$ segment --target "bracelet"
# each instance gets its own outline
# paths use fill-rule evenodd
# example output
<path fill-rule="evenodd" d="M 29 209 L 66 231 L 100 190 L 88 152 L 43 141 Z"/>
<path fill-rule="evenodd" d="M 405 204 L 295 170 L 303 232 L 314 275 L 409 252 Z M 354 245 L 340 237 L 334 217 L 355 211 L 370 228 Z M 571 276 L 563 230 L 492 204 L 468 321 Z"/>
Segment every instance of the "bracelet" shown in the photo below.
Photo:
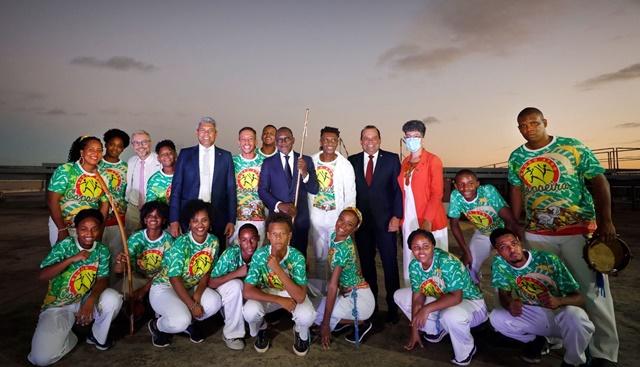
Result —
<path fill-rule="evenodd" d="M 67 229 L 69 228 L 65 227 L 61 229 L 58 229 L 58 232 L 63 232 L 61 231 L 69 230 Z"/>
<path fill-rule="evenodd" d="M 190 309 L 190 311 L 192 311 L 200 304 L 196 301 L 195 300 L 194 304 Z"/>

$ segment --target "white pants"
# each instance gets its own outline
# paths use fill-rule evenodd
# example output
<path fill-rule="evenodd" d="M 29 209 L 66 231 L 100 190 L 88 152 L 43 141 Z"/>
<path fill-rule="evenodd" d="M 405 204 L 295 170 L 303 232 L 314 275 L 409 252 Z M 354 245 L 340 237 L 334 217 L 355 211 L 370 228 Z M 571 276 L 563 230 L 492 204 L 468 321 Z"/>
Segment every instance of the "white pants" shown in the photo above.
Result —
<path fill-rule="evenodd" d="M 412 252 L 407 243 L 409 235 L 415 230 L 419 228 L 418 227 L 410 229 L 403 224 L 402 230 L 403 242 L 402 246 L 403 252 L 403 271 L 405 286 L 409 287 L 411 286 L 409 274 L 409 265 L 411 261 L 414 257 Z M 439 230 L 430 232 L 433 234 L 436 241 L 436 247 L 448 252 L 448 235 L 447 228 Z"/>
<path fill-rule="evenodd" d="M 467 358 L 474 348 L 474 339 L 471 334 L 470 329 L 481 324 L 487 320 L 487 309 L 484 300 L 473 300 L 463 299 L 460 304 L 435 312 L 430 313 L 425 324 L 419 329 L 429 334 L 437 335 L 443 328 L 449 333 L 456 360 L 461 361 Z M 394 293 L 394 300 L 410 321 L 412 318 L 412 292 L 411 288 L 401 288 Z M 436 298 L 426 296 L 425 305 L 429 303 L 434 302 Z"/>
<path fill-rule="evenodd" d="M 102 243 L 106 245 L 109 249 L 111 255 L 110 262 L 110 284 L 114 284 L 117 280 L 116 273 L 113 272 L 113 270 L 116 260 L 118 254 L 124 251 L 122 236 L 120 232 L 119 226 L 117 224 L 115 225 L 105 227 L 102 239 Z"/>
<path fill-rule="evenodd" d="M 222 303 L 224 322 L 223 334 L 227 339 L 244 338 L 245 335 L 244 320 L 242 313 L 243 297 L 243 282 L 239 279 L 233 279 L 219 286 L 216 290 L 220 295 Z"/>
<path fill-rule="evenodd" d="M 57 242 L 58 234 L 59 232 L 57 227 L 51 217 L 49 217 L 48 222 L 49 234 L 50 244 L 52 248 Z M 76 237 L 76 233 L 75 228 L 71 228 L 67 227 L 70 236 L 75 237 Z"/>
<path fill-rule="evenodd" d="M 573 306 L 567 306 L 554 310 L 543 307 L 524 305 L 522 315 L 514 318 L 506 309 L 494 309 L 490 314 L 490 321 L 495 330 L 506 336 L 525 343 L 531 342 L 538 336 L 561 338 L 565 349 L 564 361 L 571 365 L 578 365 L 586 362 L 585 350 L 588 345 L 594 330 L 594 326 L 583 309 Z"/>
<path fill-rule="evenodd" d="M 137 230 L 139 226 L 140 222 L 140 209 L 135 205 L 129 203 L 127 206 L 127 210 L 125 216 L 125 231 L 127 238 L 131 236 L 131 234 Z"/>
<path fill-rule="evenodd" d="M 150 292 L 150 302 L 155 312 L 161 316 L 157 322 L 157 326 L 160 331 L 173 334 L 184 332 L 192 321 L 192 316 L 190 310 L 179 297 L 171 285 L 162 284 L 152 285 Z M 200 303 L 204 310 L 204 315 L 197 320 L 204 320 L 215 314 L 220 308 L 222 303 L 220 295 L 212 289 L 208 288 L 204 290 Z M 196 286 L 187 291 L 192 295 L 196 288 Z"/>
<path fill-rule="evenodd" d="M 332 332 L 341 319 L 354 320 L 353 312 L 354 306 L 354 300 L 350 293 L 345 296 L 338 294 L 334 304 L 329 326 Z M 364 288 L 360 289 L 356 289 L 357 295 L 357 299 L 356 303 L 357 307 L 358 320 L 361 321 L 368 320 L 373 314 L 375 306 L 375 300 L 372 292 L 370 288 Z M 317 308 L 317 315 L 314 323 L 319 325 L 323 322 L 326 303 L 326 296 L 320 299 L 319 305 Z"/>
<path fill-rule="evenodd" d="M 51 307 L 40 313 L 38 323 L 32 340 L 31 351 L 27 358 L 33 365 L 46 366 L 55 363 L 72 350 L 78 342 L 77 336 L 71 330 L 76 321 L 76 314 L 81 306 L 80 302 L 60 307 Z M 118 313 L 122 305 L 122 296 L 113 289 L 107 288 L 102 293 L 94 310 L 94 322 L 92 326 L 92 334 L 101 345 L 106 342 L 111 323 Z"/>
<path fill-rule="evenodd" d="M 237 221 L 235 226 L 235 230 L 231 238 L 228 240 L 229 246 L 233 243 L 237 243 L 238 233 L 241 226 L 248 223 L 252 224 L 256 227 L 258 231 L 258 235 L 260 236 L 260 240 L 258 244 L 258 249 L 263 247 L 266 242 L 266 236 L 265 221 Z"/>
<path fill-rule="evenodd" d="M 282 308 L 279 304 L 274 302 L 263 302 L 252 300 L 247 300 L 242 309 L 243 316 L 249 325 L 250 333 L 252 337 L 256 336 L 259 330 L 267 328 L 264 322 L 264 315 Z M 294 330 L 299 333 L 302 340 L 308 340 L 308 329 L 313 323 L 316 316 L 316 312 L 309 298 L 306 295 L 304 302 L 297 305 L 292 314 L 292 319 L 295 323 Z M 287 291 L 282 291 L 272 288 L 266 288 L 261 290 L 266 293 L 280 296 L 290 298 L 290 296 Z"/>
<path fill-rule="evenodd" d="M 529 233 L 524 234 L 529 248 L 536 250 L 545 250 L 560 256 L 573 276 L 580 286 L 580 292 L 586 299 L 585 309 L 596 328 L 589 345 L 591 356 L 617 362 L 619 343 L 615 319 L 615 315 L 612 295 L 610 291 L 608 276 L 604 275 L 604 286 L 605 296 L 601 295 L 596 283 L 596 273 L 589 268 L 583 258 L 583 249 L 586 242 L 582 235 L 560 236 L 542 236 Z"/>
<path fill-rule="evenodd" d="M 489 236 L 484 235 L 479 230 L 475 230 L 473 235 L 469 243 L 469 247 L 473 260 L 471 265 L 473 273 L 478 281 L 481 281 L 482 277 L 481 268 L 484 262 L 491 254 L 493 250 L 493 246 L 491 244 Z"/>
<path fill-rule="evenodd" d="M 327 211 L 314 207 L 310 207 L 310 221 L 311 225 L 310 230 L 310 234 L 314 250 L 315 264 L 315 278 L 319 279 L 328 280 L 327 265 L 328 252 L 330 247 L 331 236 L 335 229 L 336 222 L 340 213 L 337 209 L 335 210 Z"/>

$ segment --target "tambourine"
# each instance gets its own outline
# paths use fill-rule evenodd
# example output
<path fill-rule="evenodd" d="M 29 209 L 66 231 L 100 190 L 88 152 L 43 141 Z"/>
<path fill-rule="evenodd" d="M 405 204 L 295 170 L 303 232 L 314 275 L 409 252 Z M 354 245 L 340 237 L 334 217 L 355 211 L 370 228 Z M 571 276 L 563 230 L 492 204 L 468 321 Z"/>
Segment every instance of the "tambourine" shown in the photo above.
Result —
<path fill-rule="evenodd" d="M 628 266 L 633 256 L 627 243 L 620 238 L 620 236 L 616 236 L 616 241 L 609 243 L 601 242 L 598 237 L 595 235 L 590 238 L 588 238 L 583 250 L 583 256 L 586 262 L 591 269 L 603 274 L 616 276 Z"/>

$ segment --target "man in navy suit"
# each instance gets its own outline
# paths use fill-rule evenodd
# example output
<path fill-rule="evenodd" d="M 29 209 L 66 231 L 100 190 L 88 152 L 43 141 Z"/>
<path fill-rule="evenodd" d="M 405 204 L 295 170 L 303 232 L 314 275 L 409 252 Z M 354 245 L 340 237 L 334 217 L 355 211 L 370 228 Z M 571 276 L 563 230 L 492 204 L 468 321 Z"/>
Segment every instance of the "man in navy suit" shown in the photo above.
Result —
<path fill-rule="evenodd" d="M 400 161 L 397 154 L 385 151 L 379 149 L 381 141 L 379 130 L 374 126 L 368 125 L 361 132 L 361 144 L 364 152 L 352 155 L 348 159 L 354 168 L 356 180 L 356 206 L 362 212 L 363 218 L 362 225 L 355 233 L 356 245 L 359 255 L 363 275 L 377 300 L 378 289 L 375 257 L 377 248 L 380 253 L 385 279 L 386 300 L 388 308 L 386 319 L 388 323 L 395 324 L 399 319 L 397 306 L 394 301 L 393 294 L 399 287 L 399 275 L 397 257 L 397 232 L 403 211 L 402 204 L 402 196 L 397 179 L 400 172 Z"/>
<path fill-rule="evenodd" d="M 212 203 L 215 209 L 215 216 L 212 220 L 213 234 L 218 238 L 221 252 L 225 247 L 226 239 L 234 233 L 234 224 L 236 220 L 236 193 L 234 177 L 234 167 L 231 154 L 227 151 L 214 146 L 217 133 L 215 120 L 209 117 L 203 117 L 198 122 L 196 132 L 200 145 L 182 149 L 178 157 L 172 182 L 172 187 L 169 218 L 171 235 L 176 237 L 189 230 L 180 220 L 180 213 L 187 201 L 198 199 Z"/>
<path fill-rule="evenodd" d="M 293 237 L 290 242 L 291 246 L 299 250 L 305 257 L 308 243 L 308 235 L 310 227 L 309 210 L 307 202 L 307 193 L 317 194 L 319 188 L 314 165 L 310 157 L 293 152 L 293 147 L 295 140 L 291 131 L 288 127 L 282 127 L 276 131 L 276 144 L 278 153 L 264 160 L 260 176 L 258 191 L 260 198 L 270 211 L 286 213 L 294 218 L 294 226 Z M 296 184 L 300 172 L 300 180 L 297 207 L 294 203 L 296 192 Z"/>

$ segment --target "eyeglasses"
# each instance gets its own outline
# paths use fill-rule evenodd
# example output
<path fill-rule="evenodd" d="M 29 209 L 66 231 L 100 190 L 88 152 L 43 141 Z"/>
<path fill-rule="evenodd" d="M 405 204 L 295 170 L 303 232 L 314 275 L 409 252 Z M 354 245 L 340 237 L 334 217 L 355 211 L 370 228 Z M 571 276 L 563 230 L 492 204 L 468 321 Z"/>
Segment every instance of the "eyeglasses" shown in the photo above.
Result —
<path fill-rule="evenodd" d="M 292 139 L 292 137 L 286 136 L 288 137 L 278 138 L 276 140 L 277 143 L 282 143 L 284 142 L 289 143 Z"/>
<path fill-rule="evenodd" d="M 139 141 L 133 141 L 131 142 L 132 146 L 147 146 L 150 142 L 150 140 L 141 140 Z"/>

